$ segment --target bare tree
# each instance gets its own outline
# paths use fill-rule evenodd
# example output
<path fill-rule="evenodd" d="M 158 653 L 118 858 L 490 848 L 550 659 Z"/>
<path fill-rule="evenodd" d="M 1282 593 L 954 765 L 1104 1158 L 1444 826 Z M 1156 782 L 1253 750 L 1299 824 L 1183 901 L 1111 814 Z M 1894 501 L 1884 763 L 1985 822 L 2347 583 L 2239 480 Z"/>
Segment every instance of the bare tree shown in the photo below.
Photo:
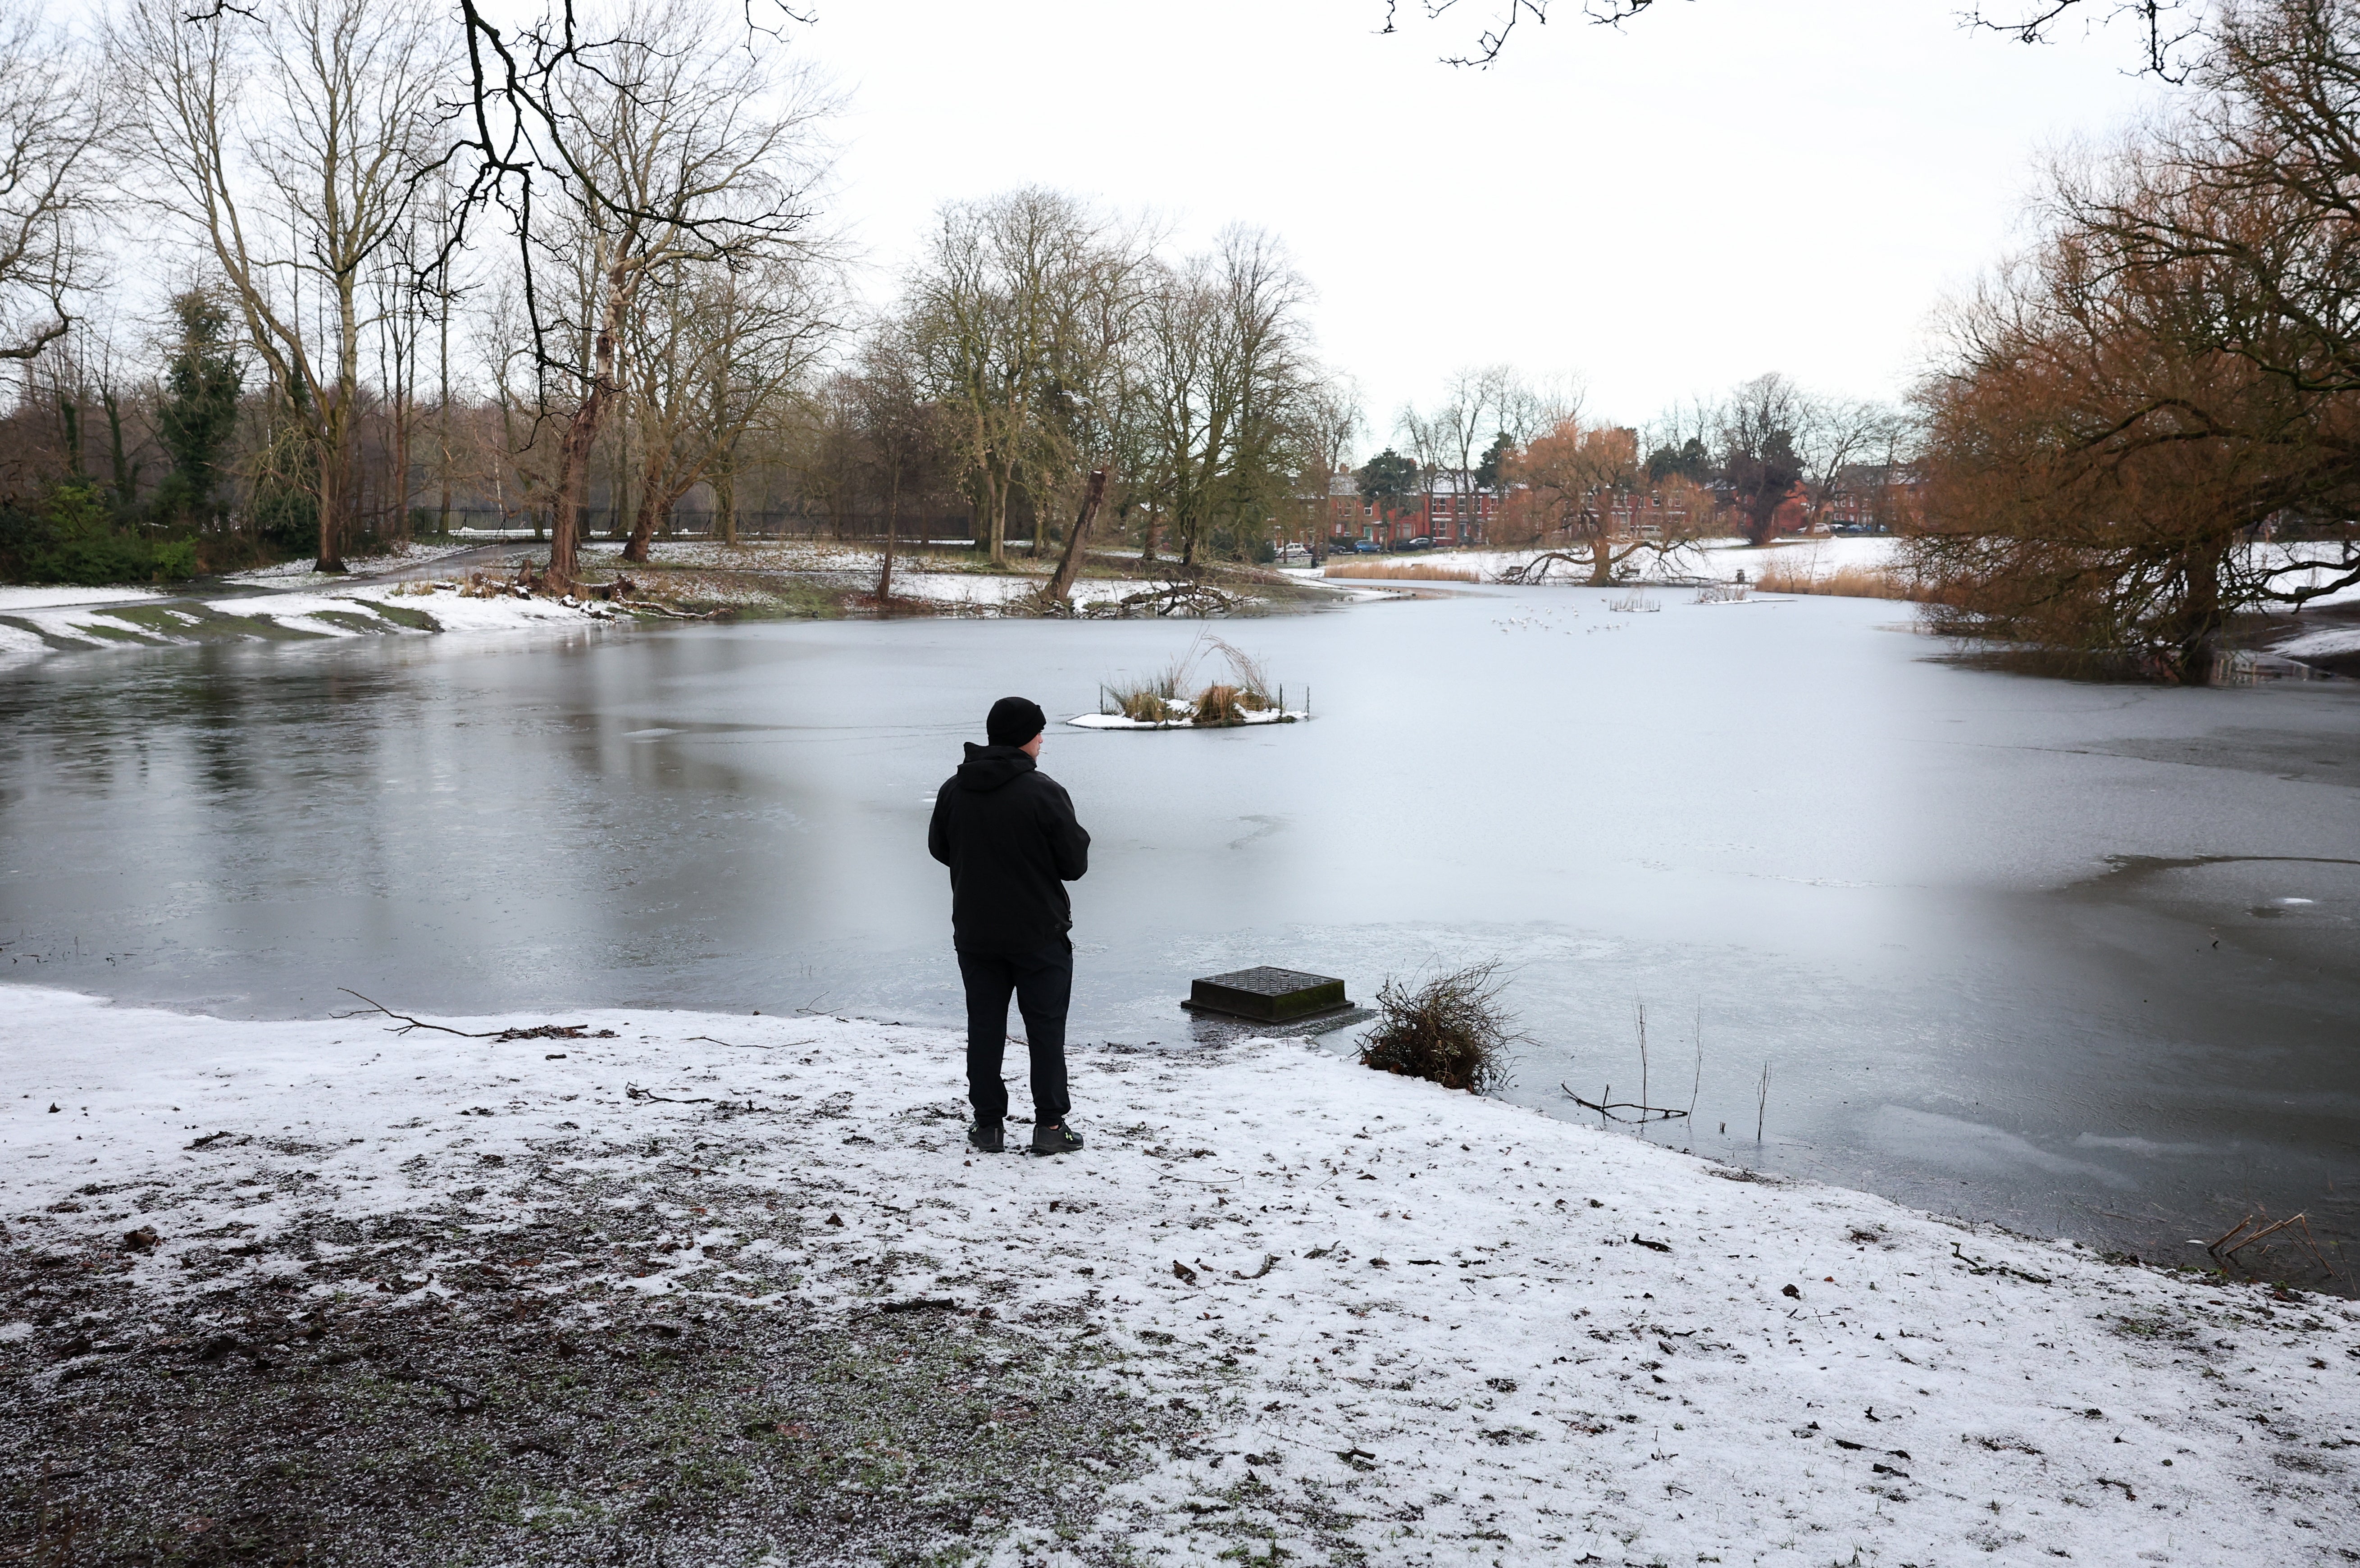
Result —
<path fill-rule="evenodd" d="M 1889 471 L 1907 421 L 1903 411 L 1881 400 L 1830 397 L 1808 400 L 1800 456 L 1806 467 L 1803 477 L 1814 523 L 1821 522 L 1851 487 L 1871 481 L 1863 478 L 1863 470 L 1874 468 L 1880 474 L 1873 482 L 1883 484 L 1882 474 Z"/>
<path fill-rule="evenodd" d="M 100 76 L 70 40 L 40 21 L 38 8 L 30 6 L 0 23 L 0 361 L 28 361 L 69 331 L 74 319 L 68 302 L 90 280 L 92 226 L 108 203 L 115 171 L 106 133 L 114 109 Z"/>
<path fill-rule="evenodd" d="M 813 130 L 831 104 L 808 74 L 777 70 L 765 53 L 732 33 L 708 0 L 639 0 L 617 19 L 615 34 L 595 44 L 540 39 L 541 70 L 516 92 L 530 114 L 534 170 L 553 191 L 553 220 L 520 203 L 515 213 L 526 243 L 521 293 L 540 376 L 541 421 L 558 427 L 550 576 L 562 584 L 576 576 L 576 541 L 585 518 L 589 463 L 602 429 L 626 392 L 618 358 L 624 332 L 651 279 L 682 268 L 738 269 L 819 250 L 814 193 L 822 170 Z M 536 288 L 535 254 L 583 270 L 594 282 L 578 313 Z M 537 191 L 529 178 L 508 189 Z"/>
<path fill-rule="evenodd" d="M 1436 498 L 1451 453 L 1450 427 L 1443 419 L 1419 411 L 1414 405 L 1404 404 L 1395 419 L 1395 435 L 1416 467 L 1418 490 L 1423 499 L 1425 513 L 1430 520 L 1436 508 Z"/>
<path fill-rule="evenodd" d="M 1065 193 L 1032 186 L 977 202 L 950 203 L 941 210 L 926 254 L 908 280 L 900 322 L 904 352 L 929 400 L 948 418 L 983 543 L 993 565 L 1005 564 L 1010 506 L 1022 488 L 1038 503 L 1081 464 L 1093 432 L 1105 433 L 1109 372 L 1123 339 L 1132 282 L 1142 262 L 1142 240 Z"/>
<path fill-rule="evenodd" d="M 713 484 L 717 531 L 726 543 L 735 543 L 737 453 L 748 430 L 775 425 L 794 389 L 805 379 L 837 328 L 838 305 L 832 269 L 820 259 L 788 254 L 738 270 L 685 263 L 650 277 L 646 303 L 627 330 L 637 394 L 632 405 L 641 445 L 639 500 L 622 559 L 646 562 L 654 532 L 683 497 L 699 483 Z"/>
<path fill-rule="evenodd" d="M 1664 560 L 1693 546 L 1706 518 L 1694 495 L 1667 496 L 1664 487 L 1650 484 L 1641 455 L 1637 430 L 1609 424 L 1587 426 L 1569 417 L 1515 453 L 1502 466 L 1516 487 L 1510 526 L 1536 543 L 1562 543 L 1557 559 L 1586 568 L 1590 586 L 1608 587 L 1638 572 L 1630 563 L 1643 554 Z M 1525 580 L 1538 580 L 1554 563 L 1546 556 L 1521 568 Z"/>
<path fill-rule="evenodd" d="M 892 576 L 903 509 L 914 499 L 923 505 L 945 488 L 954 463 L 942 411 L 923 398 L 917 368 L 904 352 L 904 344 L 894 333 L 873 334 L 863 353 L 858 378 L 860 412 L 873 491 L 884 504 L 886 523 L 875 594 L 880 616 L 891 612 Z"/>
<path fill-rule="evenodd" d="M 1794 495 L 1808 466 L 1799 448 L 1806 438 L 1811 412 L 1808 400 L 1797 386 L 1782 374 L 1771 371 L 1736 388 L 1721 410 L 1719 465 L 1727 481 L 1746 537 L 1756 546 L 1766 543 L 1777 529 L 1777 513 Z"/>
<path fill-rule="evenodd" d="M 1157 270 L 1142 313 L 1133 396 L 1142 466 L 1132 480 L 1172 521 L 1185 567 L 1195 564 L 1211 532 L 1223 526 L 1240 545 L 1267 524 L 1295 480 L 1302 401 L 1310 385 L 1305 360 L 1304 284 L 1273 236 L 1242 226 L 1223 231 L 1215 252 Z"/>
<path fill-rule="evenodd" d="M 1299 401 L 1297 444 L 1307 459 L 1299 490 L 1309 514 L 1301 520 L 1302 543 L 1314 546 L 1328 533 L 1328 517 L 1331 494 L 1338 476 L 1348 473 L 1357 442 L 1366 428 L 1360 386 L 1349 377 L 1333 373 L 1309 381 Z"/>
<path fill-rule="evenodd" d="M 2318 176 L 2334 144 L 2327 126 L 2310 143 L 2291 133 L 2335 82 L 2360 80 L 2360 28 L 2343 0 L 2270 0 L 2233 19 L 2248 41 L 2199 82 L 2207 96 L 2190 118 L 2155 127 L 2104 161 L 2059 170 L 2051 233 L 1955 313 L 1948 365 L 1920 393 L 1928 428 L 1927 523 L 1909 545 L 1913 567 L 1944 602 L 1933 613 L 1945 630 L 2126 660 L 2169 678 L 2204 681 L 2217 671 L 2232 618 L 2244 609 L 2300 607 L 2360 583 L 2360 424 L 2342 323 L 2348 286 L 2317 270 L 2345 255 L 2349 187 Z"/>
<path fill-rule="evenodd" d="M 2043 42 L 2066 20 L 2090 18 L 2098 24 L 2119 23 L 2139 37 L 2145 71 L 2178 81 L 2205 44 L 2213 0 L 2019 0 L 1987 12 L 1979 7 L 1967 13 L 1968 24 L 2030 44 Z M 1546 26 L 1554 0 L 1496 0 L 1496 8 L 1481 15 L 1471 38 L 1462 32 L 1448 47 L 1463 51 L 1444 55 L 1445 64 L 1486 69 L 1498 60 L 1521 25 Z M 1641 17 L 1655 8 L 1658 0 L 1579 0 L 1578 15 L 1590 24 L 1616 27 Z M 1393 34 L 1413 6 L 1429 23 L 1459 9 L 1463 0 L 1383 0 L 1382 33 Z"/>
<path fill-rule="evenodd" d="M 260 14 L 221 6 L 191 18 L 169 0 L 136 0 L 112 39 L 143 101 L 136 124 L 153 202 L 187 228 L 218 269 L 309 453 L 302 469 L 318 510 L 318 570 L 343 571 L 342 541 L 355 501 L 355 440 L 363 336 L 375 320 L 367 277 L 404 231 L 422 150 L 432 122 L 439 73 L 424 11 L 414 0 L 295 0 Z"/>

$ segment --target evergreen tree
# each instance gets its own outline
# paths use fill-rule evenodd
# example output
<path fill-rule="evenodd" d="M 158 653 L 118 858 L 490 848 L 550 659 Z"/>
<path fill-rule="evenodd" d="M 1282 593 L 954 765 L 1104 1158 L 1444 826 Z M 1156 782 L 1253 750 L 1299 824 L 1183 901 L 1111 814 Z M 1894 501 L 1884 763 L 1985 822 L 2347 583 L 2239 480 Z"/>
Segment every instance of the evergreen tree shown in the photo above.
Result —
<path fill-rule="evenodd" d="M 1474 480 L 1480 489 L 1496 492 L 1501 488 L 1502 466 L 1513 456 L 1516 451 L 1516 444 L 1505 432 L 1498 433 L 1474 471 Z"/>
<path fill-rule="evenodd" d="M 1711 457 L 1703 442 L 1698 437 L 1690 436 L 1678 447 L 1666 444 L 1656 448 L 1649 456 L 1646 466 L 1649 483 L 1660 483 L 1668 477 L 1677 477 L 1700 485 L 1713 477 Z"/>
<path fill-rule="evenodd" d="M 221 305 L 202 291 L 190 291 L 174 297 L 170 307 L 181 329 L 167 368 L 158 411 L 158 437 L 171 459 L 171 471 L 158 489 L 157 510 L 166 517 L 185 518 L 201 525 L 219 517 L 220 460 L 235 429 L 244 371 L 229 336 L 230 318 Z"/>
<path fill-rule="evenodd" d="M 1388 447 L 1356 471 L 1355 477 L 1359 491 L 1364 499 L 1386 502 L 1397 506 L 1417 493 L 1419 488 L 1419 471 L 1417 463 Z"/>

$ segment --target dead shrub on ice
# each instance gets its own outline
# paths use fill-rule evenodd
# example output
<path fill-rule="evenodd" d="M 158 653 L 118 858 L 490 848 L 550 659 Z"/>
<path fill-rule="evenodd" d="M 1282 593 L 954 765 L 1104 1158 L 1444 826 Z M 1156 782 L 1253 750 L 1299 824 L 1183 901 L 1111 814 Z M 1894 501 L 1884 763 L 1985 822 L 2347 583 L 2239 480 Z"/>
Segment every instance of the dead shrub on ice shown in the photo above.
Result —
<path fill-rule="evenodd" d="M 1365 1067 L 1432 1081 L 1444 1088 L 1485 1094 L 1508 1083 L 1512 1047 L 1524 1037 L 1513 1029 L 1514 1017 L 1498 1001 L 1505 981 L 1497 978 L 1498 961 L 1494 960 L 1468 966 L 1414 986 L 1390 977 L 1381 986 L 1377 1000 L 1379 1021 L 1361 1043 L 1358 1060 Z"/>

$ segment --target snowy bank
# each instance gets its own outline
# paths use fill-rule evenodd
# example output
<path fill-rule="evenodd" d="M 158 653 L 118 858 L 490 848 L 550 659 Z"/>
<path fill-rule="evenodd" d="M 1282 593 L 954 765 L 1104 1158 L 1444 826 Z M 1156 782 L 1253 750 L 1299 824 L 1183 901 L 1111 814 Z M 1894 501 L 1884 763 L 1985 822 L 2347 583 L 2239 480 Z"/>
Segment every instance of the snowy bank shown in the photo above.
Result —
<path fill-rule="evenodd" d="M 896 1507 L 912 1559 L 1043 1563 L 1292 1558 L 1300 1563 L 2336 1563 L 2360 1548 L 2360 1317 L 2348 1303 L 2178 1277 L 1946 1222 L 1860 1193 L 1767 1180 L 1521 1109 L 1366 1071 L 1296 1042 L 1075 1053 L 1076 1120 L 1091 1146 L 1059 1160 L 971 1156 L 963 1146 L 959 1046 L 946 1032 L 840 1018 L 563 1013 L 564 1038 L 388 1033 L 388 1018 L 235 1023 L 16 987 L 0 995 L 0 1192 L 13 1270 L 0 1334 L 11 1402 L 69 1432 L 169 1340 L 185 1368 L 259 1400 L 275 1379 L 360 1377 L 399 1323 L 486 1302 L 480 1374 L 409 1370 L 414 1422 L 456 1431 L 506 1398 L 497 1358 L 552 1343 L 582 1376 L 625 1353 L 585 1349 L 619 1322 L 670 1324 L 714 1354 L 773 1314 L 807 1312 L 895 1365 L 989 1332 L 1048 1349 L 1044 1365 L 1089 1384 L 1076 1403 L 1050 1403 L 1011 1350 L 957 1365 L 980 1426 L 1041 1443 L 1116 1410 L 1131 1436 L 1076 1459 L 1059 1483 L 1089 1506 L 1054 1536 L 1023 1511 L 972 1511 L 916 1427 L 851 1470 L 827 1470 L 826 1408 L 714 1425 L 709 1463 L 739 1466 L 733 1561 L 864 1561 L 798 1532 Z M 620 1532 L 622 1498 L 585 1497 L 579 1468 L 621 1445 L 616 1409 L 662 1393 L 648 1371 L 586 1425 L 544 1424 L 476 1461 L 498 1474 L 510 1520 L 595 1518 Z M 589 1561 L 588 1550 L 498 1536 L 474 1544 L 497 1561 Z M 658 1517 L 675 1562 L 717 1561 L 678 1511 Z M 803 1515 L 761 1516 L 763 1486 L 813 1475 Z M 292 1326 L 268 1337 L 232 1314 L 265 1292 Z M 119 1303 L 72 1319 L 60 1303 L 111 1280 Z M 470 1033 L 543 1025 L 536 1018 L 439 1021 Z"/>
<path fill-rule="evenodd" d="M 406 540 L 378 552 L 346 557 L 344 574 L 322 574 L 314 570 L 316 557 L 309 555 L 228 575 L 224 581 L 273 588 L 294 589 L 336 586 L 356 576 L 371 576 L 421 568 L 480 547 L 477 541 L 425 543 Z"/>
<path fill-rule="evenodd" d="M 483 632 L 575 628 L 586 623 L 623 619 L 607 603 L 521 597 L 510 592 L 472 597 L 448 585 L 420 593 L 390 585 L 331 593 L 289 591 L 215 598 L 148 597 L 137 600 L 31 608 L 0 607 L 0 654 L 31 655 L 111 646 L 170 646 L 228 641 L 293 641 L 453 631 Z"/>

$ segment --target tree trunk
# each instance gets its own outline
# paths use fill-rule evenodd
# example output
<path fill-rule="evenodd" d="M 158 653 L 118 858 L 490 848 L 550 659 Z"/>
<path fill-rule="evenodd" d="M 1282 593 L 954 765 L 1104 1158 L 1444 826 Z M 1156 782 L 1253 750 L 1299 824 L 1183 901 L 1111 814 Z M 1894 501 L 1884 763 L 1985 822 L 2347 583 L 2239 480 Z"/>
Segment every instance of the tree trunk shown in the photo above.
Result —
<path fill-rule="evenodd" d="M 738 543 L 734 452 L 725 449 L 717 454 L 711 482 L 715 501 L 715 518 L 716 531 L 726 546 L 734 546 Z"/>
<path fill-rule="evenodd" d="M 987 491 L 989 500 L 988 525 L 988 559 L 993 566 L 1006 565 L 1006 532 L 1009 477 L 1005 471 L 989 475 L 987 478 Z"/>
<path fill-rule="evenodd" d="M 887 524 L 876 595 L 880 618 L 890 617 L 891 581 L 897 539 L 900 479 L 897 470 L 889 492 Z"/>
<path fill-rule="evenodd" d="M 674 489 L 665 484 L 661 446 L 650 440 L 640 479 L 640 494 L 636 515 L 621 555 L 621 560 L 643 565 L 649 561 L 650 541 L 660 518 L 665 516 L 687 486 Z"/>
<path fill-rule="evenodd" d="M 2219 637 L 2224 621 L 2221 603 L 2221 570 L 2227 547 L 2221 545 L 2203 545 L 2189 552 L 2184 568 L 2185 595 L 2176 640 L 2175 657 L 2180 679 L 2191 685 L 2208 685 L 2217 676 L 2220 659 Z"/>
<path fill-rule="evenodd" d="M 438 532 L 446 537 L 449 533 L 452 507 L 450 420 L 449 334 L 450 299 L 446 291 L 442 296 L 438 325 L 438 361 L 439 372 L 437 425 L 439 501 Z M 443 280 L 447 287 L 447 270 Z"/>
<path fill-rule="evenodd" d="M 653 476 L 643 477 L 642 490 L 632 530 L 621 555 L 622 560 L 645 564 L 650 559 L 649 545 L 658 522 L 666 516 L 688 487 L 660 487 Z"/>
<path fill-rule="evenodd" d="M 102 390 L 101 399 L 108 419 L 114 488 L 117 506 L 126 510 L 134 503 L 136 482 L 132 468 L 127 460 L 124 441 L 119 402 L 114 391 L 109 389 Z"/>
<path fill-rule="evenodd" d="M 1084 499 L 1058 565 L 1048 587 L 1047 598 L 1056 602 L 1070 603 L 1070 593 L 1080 565 L 1086 540 L 1102 501 L 1106 480 L 1106 470 L 1099 469 L 1090 472 Z"/>
<path fill-rule="evenodd" d="M 612 399 L 617 333 L 622 307 L 619 281 L 610 280 L 606 309 L 595 340 L 590 389 L 569 420 L 560 451 L 560 470 L 551 536 L 550 580 L 554 587 L 570 590 L 577 576 L 577 540 L 586 510 L 587 476 L 595 441 Z"/>
<path fill-rule="evenodd" d="M 1613 587 L 1612 571 L 1612 558 L 1609 542 L 1601 527 L 1593 535 L 1591 541 L 1591 572 L 1589 586 L 1600 587 Z"/>
<path fill-rule="evenodd" d="M 348 570 L 341 554 L 342 510 L 344 503 L 344 477 L 340 454 L 336 453 L 333 442 L 321 444 L 317 493 L 319 539 L 314 571 L 323 574 L 342 574 Z"/>

